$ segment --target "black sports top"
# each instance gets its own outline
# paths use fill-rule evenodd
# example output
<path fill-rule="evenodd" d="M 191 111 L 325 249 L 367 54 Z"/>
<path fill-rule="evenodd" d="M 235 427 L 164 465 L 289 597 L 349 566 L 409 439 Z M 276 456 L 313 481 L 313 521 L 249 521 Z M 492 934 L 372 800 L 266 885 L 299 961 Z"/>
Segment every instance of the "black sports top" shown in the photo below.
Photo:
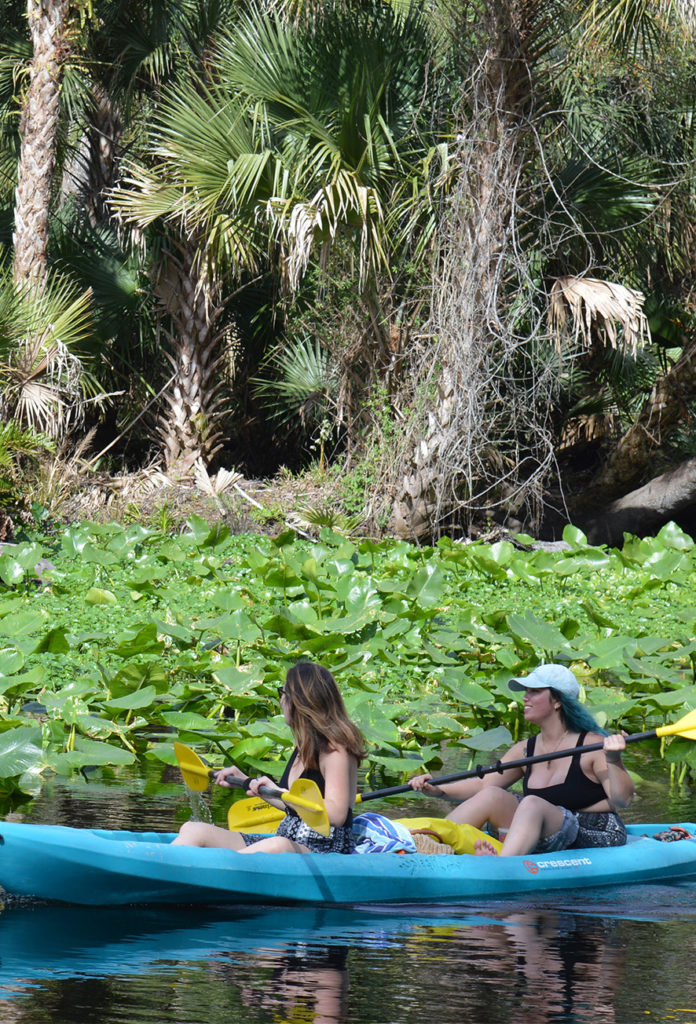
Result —
<path fill-rule="evenodd" d="M 310 780 L 316 783 L 321 793 L 322 797 L 325 795 L 325 782 L 323 774 L 317 769 L 307 769 L 306 767 L 298 778 L 302 778 Z M 291 770 L 298 753 L 297 747 L 295 748 L 285 768 L 279 784 L 279 788 L 289 790 L 289 778 Z M 342 827 L 351 827 L 353 822 L 352 810 L 349 809 L 347 817 Z M 286 804 L 286 813 L 298 816 L 294 808 Z"/>
<path fill-rule="evenodd" d="M 546 787 L 532 788 L 528 783 L 531 766 L 527 766 L 523 780 L 523 794 L 540 796 L 556 806 L 564 807 L 571 811 L 578 811 L 591 806 L 603 800 L 607 800 L 607 796 L 602 785 L 589 779 L 582 770 L 580 763 L 581 754 L 576 751 L 572 756 L 571 763 L 565 779 L 562 783 Z M 533 757 L 537 736 L 529 737 L 527 743 L 526 756 Z M 576 747 L 582 746 L 587 732 L 581 732 L 577 740 Z"/>

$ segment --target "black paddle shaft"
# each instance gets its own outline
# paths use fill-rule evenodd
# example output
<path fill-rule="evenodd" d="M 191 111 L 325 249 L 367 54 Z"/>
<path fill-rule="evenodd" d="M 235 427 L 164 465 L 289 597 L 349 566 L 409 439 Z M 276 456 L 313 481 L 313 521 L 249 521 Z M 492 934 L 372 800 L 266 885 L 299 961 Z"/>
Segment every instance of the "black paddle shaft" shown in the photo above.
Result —
<path fill-rule="evenodd" d="M 431 779 L 428 784 L 437 787 L 453 782 L 477 777 L 482 778 L 486 775 L 494 773 L 503 773 L 509 769 L 523 767 L 544 761 L 549 761 L 570 756 L 576 753 L 583 753 L 603 749 L 603 741 L 545 754 L 546 753 L 506 762 L 499 760 L 492 764 L 484 766 L 479 765 L 466 771 L 438 778 Z M 413 790 L 409 784 L 398 786 L 361 794 L 360 802 L 405 793 Z M 625 736 L 626 743 L 655 738 L 659 735 L 655 730 Z"/>
<path fill-rule="evenodd" d="M 240 778 L 236 776 L 227 776 L 224 784 L 231 788 L 240 788 L 248 792 L 249 785 L 251 781 L 251 777 Z M 284 795 L 284 791 L 265 785 L 259 787 L 259 796 L 267 798 L 282 800 Z M 212 780 L 217 773 L 214 769 L 209 769 L 208 774 Z"/>

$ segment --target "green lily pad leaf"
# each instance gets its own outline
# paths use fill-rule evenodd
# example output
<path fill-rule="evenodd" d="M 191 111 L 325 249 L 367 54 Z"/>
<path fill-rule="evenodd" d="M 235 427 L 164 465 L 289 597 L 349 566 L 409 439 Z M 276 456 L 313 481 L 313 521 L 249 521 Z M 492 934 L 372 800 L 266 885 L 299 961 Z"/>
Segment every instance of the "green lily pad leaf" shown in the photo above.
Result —
<path fill-rule="evenodd" d="M 205 548 L 216 547 L 222 544 L 230 538 L 230 532 L 227 526 L 221 523 L 216 523 L 211 527 L 207 522 L 197 515 L 192 515 L 187 523 L 190 530 L 190 534 L 198 548 Z"/>
<path fill-rule="evenodd" d="M 662 580 L 670 579 L 674 574 L 680 571 L 690 572 L 692 565 L 691 558 L 678 550 L 667 549 L 655 553 L 645 561 L 644 566 L 653 575 Z"/>
<path fill-rule="evenodd" d="M 669 522 L 662 527 L 656 537 L 666 546 L 682 551 L 692 550 L 694 546 L 694 540 L 673 522 Z"/>
<path fill-rule="evenodd" d="M 153 621 L 157 634 L 170 637 L 180 641 L 185 644 L 192 644 L 196 642 L 196 634 L 190 629 L 177 623 L 166 622 L 154 617 Z"/>
<path fill-rule="evenodd" d="M 279 534 L 271 540 L 271 546 L 276 549 L 293 546 L 297 540 L 297 537 L 294 531 L 288 529 Z"/>
<path fill-rule="evenodd" d="M 494 697 L 491 692 L 479 684 L 466 677 L 464 672 L 446 669 L 441 679 L 441 685 L 454 699 L 471 706 L 487 706 L 494 702 Z"/>
<path fill-rule="evenodd" d="M 157 551 L 157 558 L 163 561 L 178 563 L 184 563 L 187 559 L 187 553 L 184 549 L 179 539 L 171 540 L 160 545 Z"/>
<path fill-rule="evenodd" d="M 118 604 L 118 599 L 114 593 L 105 589 L 91 587 L 87 592 L 84 599 L 86 604 L 91 605 L 109 605 Z"/>
<path fill-rule="evenodd" d="M 264 757 L 276 744 L 276 740 L 268 736 L 264 736 L 248 737 L 242 740 L 234 746 L 230 752 L 230 759 L 234 762 L 246 760 L 248 758 L 257 758 Z"/>
<path fill-rule="evenodd" d="M 41 746 L 41 731 L 39 727 L 24 727 L 12 728 L 0 734 L 0 778 L 9 778 L 21 775 L 43 764 L 43 756 Z"/>
<path fill-rule="evenodd" d="M 573 549 L 588 548 L 588 543 L 586 535 L 577 527 L 567 524 L 563 530 L 562 539 Z"/>
<path fill-rule="evenodd" d="M 148 685 L 153 686 L 159 695 L 169 690 L 170 678 L 161 662 L 157 661 L 151 661 L 142 663 L 133 661 L 128 663 L 114 675 L 110 679 L 108 685 L 110 699 L 117 699 Z"/>
<path fill-rule="evenodd" d="M 68 752 L 54 753 L 47 756 L 47 762 L 57 773 L 64 774 L 89 766 L 103 766 L 107 765 L 124 766 L 133 764 L 135 760 L 135 754 L 131 751 L 113 744 L 90 739 L 86 737 L 78 736 L 73 750 Z"/>
<path fill-rule="evenodd" d="M 8 586 L 15 586 L 23 580 L 25 574 L 25 570 L 19 562 L 13 557 L 5 553 L 0 556 L 0 578 Z"/>
<path fill-rule="evenodd" d="M 504 747 L 509 747 L 512 742 L 512 736 L 508 729 L 504 726 L 500 726 L 493 729 L 478 734 L 473 736 L 468 736 L 461 741 L 468 749 L 484 752 L 489 752 Z"/>
<path fill-rule="evenodd" d="M 110 709 L 117 710 L 124 710 L 128 711 L 137 710 L 151 706 L 154 702 L 157 696 L 157 691 L 154 686 L 149 685 L 122 697 L 108 700 L 104 702 L 104 706 Z"/>
<path fill-rule="evenodd" d="M 12 676 L 24 667 L 25 659 L 23 653 L 12 647 L 0 650 L 0 676 Z"/>
<path fill-rule="evenodd" d="M 263 624 L 263 629 L 287 640 L 304 640 L 316 636 L 317 630 L 313 629 L 304 623 L 296 621 L 288 614 L 281 612 L 265 620 Z"/>
<path fill-rule="evenodd" d="M 84 562 L 98 564 L 104 566 L 110 566 L 118 564 L 120 560 L 119 556 L 111 550 L 100 548 L 90 542 L 85 544 L 81 553 L 81 557 Z"/>
<path fill-rule="evenodd" d="M 619 628 L 615 619 L 611 618 L 601 606 L 597 603 L 593 602 L 586 598 L 581 601 L 581 605 L 590 619 L 598 626 L 612 628 Z"/>
<path fill-rule="evenodd" d="M 248 694 L 263 682 L 262 675 L 258 668 L 253 670 L 241 669 L 234 665 L 224 665 L 213 672 L 213 678 L 233 694 Z"/>
<path fill-rule="evenodd" d="M 307 600 L 291 602 L 288 607 L 291 614 L 296 620 L 310 626 L 316 625 L 318 621 L 318 616 L 314 605 Z"/>
<path fill-rule="evenodd" d="M 171 711 L 162 713 L 161 719 L 165 724 L 170 726 L 180 732 L 209 732 L 215 728 L 216 723 L 212 720 L 194 712 L 177 712 Z"/>
<path fill-rule="evenodd" d="M 678 690 L 653 693 L 644 695 L 643 700 L 644 704 L 653 704 L 662 709 L 674 709 L 679 710 L 683 709 L 685 713 L 696 705 L 696 686 L 690 685 L 682 688 Z"/>
<path fill-rule="evenodd" d="M 11 694 L 16 697 L 35 688 L 40 688 L 44 684 L 46 676 L 46 669 L 41 665 L 35 665 L 28 671 L 21 674 L 5 677 L 0 677 L 0 694 Z"/>
<path fill-rule="evenodd" d="M 243 596 L 238 590 L 229 589 L 225 589 L 220 592 L 216 593 L 213 598 L 213 603 L 215 607 L 220 608 L 225 611 L 232 612 L 245 608 L 247 604 Z"/>
<path fill-rule="evenodd" d="M 512 614 L 507 616 L 508 627 L 514 636 L 530 643 L 536 648 L 549 652 L 568 649 L 568 643 L 564 634 L 556 627 L 538 618 L 529 611 L 522 615 Z"/>
<path fill-rule="evenodd" d="M 379 754 L 372 754 L 369 762 L 381 765 L 391 773 L 400 776 L 412 776 L 418 774 L 421 767 L 425 762 L 420 756 L 416 757 L 397 757 Z"/>
<path fill-rule="evenodd" d="M 136 630 L 128 631 L 120 640 L 116 647 L 111 649 L 111 653 L 123 658 L 128 658 L 143 654 L 161 654 L 164 648 L 164 643 L 158 638 L 157 625 L 153 622 L 147 624 Z"/>
<path fill-rule="evenodd" d="M 435 608 L 441 604 L 444 590 L 442 573 L 435 564 L 427 564 L 419 569 L 409 582 L 405 595 L 412 600 L 422 609 Z"/>
<path fill-rule="evenodd" d="M 28 611 L 28 610 L 9 615 L 0 620 L 0 634 L 13 637 L 25 636 L 39 632 L 44 628 L 47 616 L 41 611 Z"/>
<path fill-rule="evenodd" d="M 292 567 L 285 565 L 272 567 L 265 575 L 264 580 L 265 584 L 270 587 L 276 587 L 283 590 L 300 585 L 301 581 L 299 577 Z"/>
<path fill-rule="evenodd" d="M 50 631 L 40 640 L 33 653 L 67 653 L 72 648 L 67 638 L 65 628 L 59 627 Z"/>
<path fill-rule="evenodd" d="M 624 635 L 598 639 L 593 645 L 592 652 L 587 659 L 593 670 L 612 668 L 624 665 L 626 653 L 630 656 L 636 654 L 637 642 L 631 638 Z"/>

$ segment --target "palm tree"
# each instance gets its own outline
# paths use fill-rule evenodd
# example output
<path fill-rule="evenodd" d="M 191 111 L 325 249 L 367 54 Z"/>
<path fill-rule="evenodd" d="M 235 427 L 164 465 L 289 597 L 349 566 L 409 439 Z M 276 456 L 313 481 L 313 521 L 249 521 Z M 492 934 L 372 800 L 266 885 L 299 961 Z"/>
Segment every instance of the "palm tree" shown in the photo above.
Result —
<path fill-rule="evenodd" d="M 28 87 L 24 101 L 20 128 L 21 142 L 16 191 L 14 237 L 14 274 L 17 281 L 24 283 L 42 278 L 46 273 L 49 230 L 49 213 L 52 195 L 60 104 L 60 84 L 67 51 L 66 37 L 70 4 L 69 0 L 27 0 L 27 16 L 33 48 Z"/>
<path fill-rule="evenodd" d="M 203 282 L 221 281 L 226 274 L 237 280 L 246 272 L 275 268 L 289 294 L 298 288 L 311 261 L 325 261 L 339 235 L 355 246 L 358 280 L 384 360 L 389 332 L 375 286 L 378 273 L 390 275 L 398 230 L 408 224 L 407 240 L 415 252 L 421 228 L 406 197 L 421 192 L 428 173 L 423 171 L 425 118 L 427 22 L 418 10 L 402 16 L 377 2 L 359 8 L 326 5 L 320 18 L 291 25 L 256 8 L 225 33 L 207 65 L 211 79 L 175 88 L 158 112 L 149 163 L 131 166 L 126 183 L 115 193 L 114 203 L 123 218 L 142 230 L 159 220 L 179 237 L 201 242 L 196 258 Z M 209 343 L 180 339 L 190 352 L 203 352 Z M 200 406 L 206 424 L 213 418 L 212 403 L 203 397 Z M 386 206 L 402 211 L 399 224 L 390 223 Z M 173 353 L 174 365 L 187 366 L 191 357 Z M 186 392 L 182 373 L 175 380 L 175 389 Z"/>

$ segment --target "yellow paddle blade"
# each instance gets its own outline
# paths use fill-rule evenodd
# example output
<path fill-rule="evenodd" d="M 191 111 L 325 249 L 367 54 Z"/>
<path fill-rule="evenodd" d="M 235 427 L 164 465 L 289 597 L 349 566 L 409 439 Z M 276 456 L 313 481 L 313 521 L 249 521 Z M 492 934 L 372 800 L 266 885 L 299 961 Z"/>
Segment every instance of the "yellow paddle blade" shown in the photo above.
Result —
<path fill-rule="evenodd" d="M 270 805 L 260 798 L 256 797 L 249 797 L 235 802 L 230 806 L 227 817 L 228 827 L 231 831 L 262 832 L 274 832 L 278 825 L 285 815 L 283 811 Z"/>
<path fill-rule="evenodd" d="M 656 736 L 662 736 L 679 735 L 685 738 L 696 740 L 696 708 L 688 713 L 676 722 L 659 727 L 655 730 Z"/>
<path fill-rule="evenodd" d="M 294 808 L 305 823 L 309 825 L 313 830 L 324 836 L 328 836 L 331 828 L 321 792 L 314 781 L 307 779 L 297 779 L 292 784 L 288 792 L 283 793 L 282 797 L 283 801 Z"/>
<path fill-rule="evenodd" d="M 213 774 L 212 770 L 208 767 L 192 749 L 178 742 L 174 742 L 174 749 L 178 764 L 185 783 L 189 789 L 198 792 L 202 792 L 206 790 Z"/>

